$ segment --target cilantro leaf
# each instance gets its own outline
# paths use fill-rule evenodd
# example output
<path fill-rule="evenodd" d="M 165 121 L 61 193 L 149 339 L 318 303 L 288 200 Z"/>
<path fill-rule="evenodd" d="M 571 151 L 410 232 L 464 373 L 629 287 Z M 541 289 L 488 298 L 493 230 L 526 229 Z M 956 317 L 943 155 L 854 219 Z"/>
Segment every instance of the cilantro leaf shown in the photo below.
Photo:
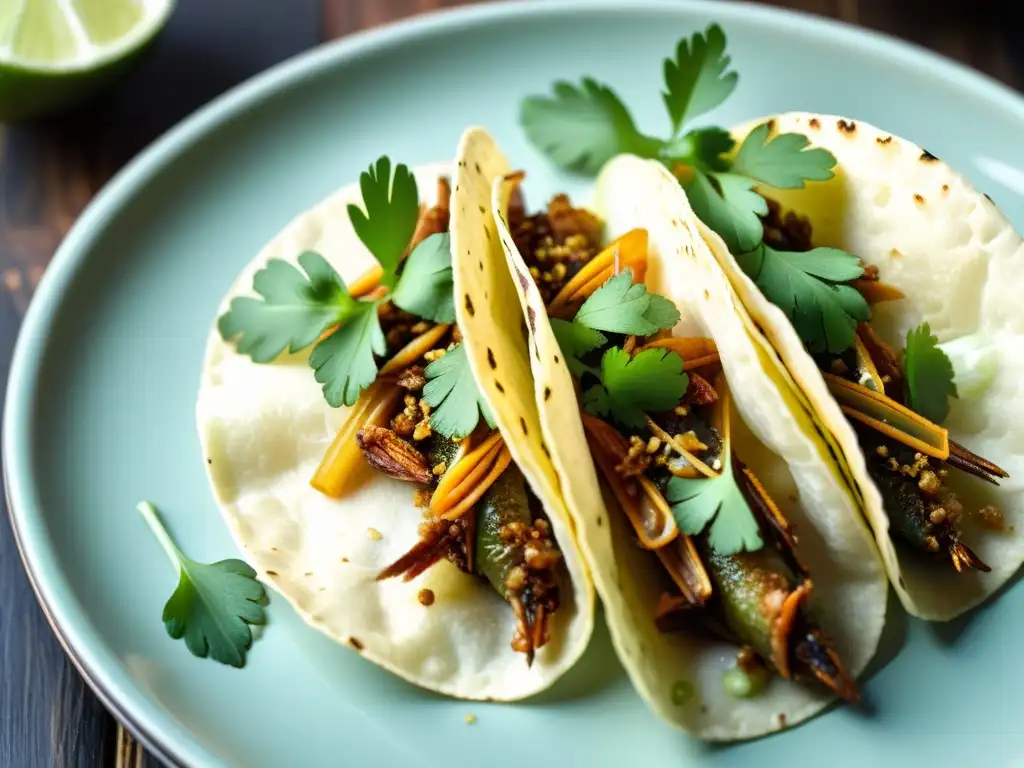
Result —
<path fill-rule="evenodd" d="M 905 373 L 908 405 L 917 413 L 936 424 L 942 424 L 949 412 L 948 397 L 958 397 L 951 360 L 938 345 L 938 338 L 931 333 L 930 326 L 927 322 L 908 332 L 903 364 Z"/>
<path fill-rule="evenodd" d="M 794 133 L 780 134 L 768 140 L 769 123 L 762 123 L 749 133 L 740 148 L 732 165 L 732 173 L 752 178 L 761 183 L 778 188 L 803 188 L 805 181 L 825 181 L 834 177 L 833 169 L 836 163 L 835 155 L 823 148 L 809 148 L 810 142 L 804 134 Z"/>
<path fill-rule="evenodd" d="M 856 257 L 834 248 L 817 248 L 805 253 L 777 251 L 762 243 L 752 251 L 736 258 L 740 266 L 770 301 L 781 309 L 793 323 L 801 339 L 812 353 L 827 351 L 838 355 L 852 345 L 857 323 L 870 319 L 870 310 L 862 295 L 852 286 L 838 285 L 833 282 L 854 279 L 864 273 Z"/>
<path fill-rule="evenodd" d="M 359 312 L 359 303 L 350 297 L 341 279 L 327 261 L 318 253 L 306 251 L 297 258 L 302 271 L 281 259 L 272 259 L 254 275 L 253 288 L 263 299 L 245 296 L 232 299 L 228 311 L 218 319 L 218 330 L 225 342 L 237 338 L 236 348 L 239 353 L 249 355 L 255 363 L 271 362 L 286 349 L 293 353 L 314 343 L 325 329 Z"/>
<path fill-rule="evenodd" d="M 594 175 L 606 161 L 618 154 L 629 153 L 652 158 L 657 156 L 664 142 L 643 135 L 637 129 L 625 105 L 610 88 L 586 77 L 579 86 L 563 81 L 555 83 L 552 96 L 535 96 L 524 99 L 520 112 L 520 123 L 532 143 L 559 167 Z"/>
<path fill-rule="evenodd" d="M 673 303 L 660 295 L 650 294 L 643 283 L 634 284 L 632 270 L 628 268 L 610 278 L 587 299 L 576 313 L 574 323 L 596 330 L 641 336 L 648 336 L 658 330 L 672 327 L 679 321 L 680 315 Z"/>
<path fill-rule="evenodd" d="M 211 564 L 202 564 L 185 557 L 172 541 L 152 503 L 142 502 L 136 507 L 160 543 L 179 576 L 178 586 L 164 607 L 162 617 L 168 635 L 174 639 L 184 639 L 188 650 L 199 658 L 209 657 L 219 662 L 240 668 L 245 665 L 247 653 L 253 642 L 251 625 L 265 625 L 268 598 L 265 588 L 256 578 L 256 572 L 244 561 L 237 559 L 222 560 Z"/>
<path fill-rule="evenodd" d="M 666 59 L 664 63 L 664 75 L 666 90 L 662 95 L 673 124 L 673 133 L 677 133 L 685 122 L 709 111 L 724 102 L 735 88 L 739 76 L 735 71 L 726 72 L 732 60 L 725 54 L 726 38 L 720 26 L 712 23 L 703 34 L 696 32 L 689 41 L 684 37 L 678 44 L 675 59 Z"/>
<path fill-rule="evenodd" d="M 612 406 L 608 392 L 603 384 L 598 383 L 593 385 L 583 392 L 582 399 L 584 408 L 590 413 L 596 416 L 605 417 L 610 413 Z"/>
<path fill-rule="evenodd" d="M 310 355 L 309 364 L 314 368 L 316 381 L 322 384 L 325 398 L 332 407 L 350 406 L 355 403 L 361 391 L 373 383 L 377 374 L 377 365 L 374 355 L 383 355 L 386 351 L 386 340 L 379 321 L 376 302 L 360 302 L 361 308 L 360 314 L 351 319 L 318 344 Z"/>
<path fill-rule="evenodd" d="M 590 373 L 597 377 L 601 376 L 598 371 L 580 360 L 586 354 L 603 346 L 607 343 L 607 338 L 599 331 L 578 323 L 568 321 L 558 318 L 551 318 L 550 322 L 553 333 L 571 372 L 578 380 L 582 380 L 585 373 Z"/>
<path fill-rule="evenodd" d="M 669 480 L 666 491 L 666 499 L 672 506 L 673 515 L 682 533 L 693 536 L 698 535 L 708 528 L 708 544 L 718 553 L 728 555 L 760 549 L 763 545 L 757 520 L 735 478 L 731 455 L 725 452 L 721 474 L 716 478 L 684 478 L 674 477 Z"/>
<path fill-rule="evenodd" d="M 731 173 L 706 173 L 699 170 L 694 170 L 692 179 L 683 185 L 696 215 L 709 227 L 720 235 L 733 253 L 744 253 L 755 248 L 763 238 L 763 227 L 760 217 L 768 213 L 766 201 L 753 190 L 755 183 L 753 179 Z"/>
<path fill-rule="evenodd" d="M 454 288 L 451 251 L 450 234 L 446 232 L 432 234 L 419 243 L 410 254 L 403 267 L 401 275 L 391 297 L 394 304 L 402 309 L 419 317 L 439 323 L 452 323 L 455 318 L 454 298 L 453 293 Z"/>
<path fill-rule="evenodd" d="M 419 214 L 418 192 L 415 178 L 405 165 L 399 164 L 395 167 L 393 181 L 390 158 L 383 156 L 360 175 L 360 185 L 365 213 L 358 205 L 349 204 L 347 209 L 354 230 L 359 238 L 381 265 L 384 273 L 380 284 L 390 288 L 394 285 L 396 271 L 403 255 L 414 233 Z"/>
<path fill-rule="evenodd" d="M 645 411 L 663 411 L 673 408 L 681 400 L 688 386 L 688 376 L 683 371 L 683 360 L 675 352 L 654 348 L 644 350 L 634 356 L 617 347 L 611 347 L 602 355 L 601 372 L 603 395 L 590 389 L 584 395 L 584 406 L 592 413 L 603 416 L 610 412 L 614 419 L 626 427 L 638 428 L 645 425 Z"/>
<path fill-rule="evenodd" d="M 475 429 L 481 414 L 490 427 L 495 428 L 493 416 L 475 381 L 464 346 L 459 344 L 428 365 L 424 373 L 428 380 L 423 390 L 423 400 L 431 407 L 430 424 L 433 429 L 449 438 L 460 439 L 468 435 Z"/>
<path fill-rule="evenodd" d="M 726 156 L 734 148 L 735 142 L 727 130 L 717 127 L 707 127 L 690 131 L 667 145 L 662 153 L 669 166 L 673 168 L 676 162 L 707 172 L 723 172 L 730 170 L 731 162 Z"/>

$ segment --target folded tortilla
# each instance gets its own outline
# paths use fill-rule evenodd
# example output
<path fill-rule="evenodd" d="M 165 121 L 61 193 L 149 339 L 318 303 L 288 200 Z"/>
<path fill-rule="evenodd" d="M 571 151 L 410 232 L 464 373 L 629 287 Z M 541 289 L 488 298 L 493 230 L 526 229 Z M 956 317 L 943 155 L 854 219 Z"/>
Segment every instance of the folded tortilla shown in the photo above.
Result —
<path fill-rule="evenodd" d="M 467 166 L 463 144 L 456 164 L 428 165 L 414 170 L 420 194 L 433 194 L 438 175 L 453 175 L 451 231 L 457 318 L 474 372 L 515 461 L 546 510 L 570 577 L 551 628 L 552 640 L 538 651 L 532 666 L 509 646 L 515 626 L 513 611 L 485 581 L 443 561 L 408 583 L 396 578 L 377 582 L 374 576 L 415 544 L 424 511 L 414 505 L 414 487 L 370 470 L 342 500 L 327 498 L 308 484 L 349 409 L 329 407 L 307 361 L 308 351 L 282 356 L 272 364 L 256 364 L 223 340 L 215 327 L 208 338 L 197 406 L 198 427 L 212 489 L 236 542 L 261 579 L 276 589 L 311 626 L 416 685 L 464 699 L 518 700 L 547 688 L 575 663 L 587 646 L 594 623 L 594 594 L 573 536 L 552 465 L 539 446 L 541 428 L 531 389 L 525 341 L 519 331 L 518 303 L 486 204 L 492 179 L 508 171 L 496 161 Z M 374 264 L 373 259 L 354 233 L 346 209 L 349 203 L 361 204 L 358 184 L 342 189 L 293 221 L 244 269 L 223 300 L 219 312 L 225 311 L 234 295 L 252 295 L 253 275 L 272 258 L 293 262 L 305 249 L 319 252 L 349 285 Z M 417 595 L 426 587 L 434 592 L 434 604 L 422 606 Z M 503 313 L 516 319 L 503 326 L 493 320 Z M 512 439 L 529 431 L 530 440 Z"/>
<path fill-rule="evenodd" d="M 868 475 L 858 440 L 788 318 L 762 295 L 716 234 L 701 224 L 701 232 L 734 288 L 804 396 L 812 402 L 822 427 L 838 443 L 840 461 L 852 476 L 892 582 L 907 612 L 928 620 L 948 620 L 979 604 L 1007 581 L 1024 561 L 1024 497 L 1020 493 L 1024 476 L 1024 356 L 1020 351 L 1024 334 L 1023 288 L 1024 241 L 992 201 L 946 164 L 913 143 L 868 124 L 836 116 L 791 113 L 755 120 L 732 131 L 737 141 L 770 118 L 772 133 L 804 133 L 812 145 L 829 149 L 837 159 L 835 178 L 796 190 L 764 190 L 784 208 L 810 218 L 815 244 L 840 248 L 879 268 L 879 279 L 901 290 L 906 298 L 873 306 L 872 324 L 886 341 L 902 348 L 907 331 L 927 321 L 940 342 L 960 342 L 950 350 L 960 392 L 944 425 L 953 439 L 1002 467 L 1011 475 L 997 487 L 950 472 L 951 484 L 968 509 L 992 503 L 1004 512 L 1005 532 L 984 531 L 964 520 L 970 546 L 992 569 L 990 573 L 956 573 L 951 567 L 893 543 L 880 492 Z"/>
<path fill-rule="evenodd" d="M 648 230 L 651 246 L 645 284 L 674 302 L 684 315 L 674 334 L 711 336 L 717 344 L 740 416 L 733 438 L 744 443 L 744 458 L 776 499 L 780 499 L 800 534 L 800 556 L 808 564 L 816 586 L 812 607 L 853 676 L 863 671 L 876 649 L 884 621 L 887 587 L 884 571 L 856 505 L 810 415 L 789 387 L 766 373 L 774 350 L 750 333 L 726 278 L 705 249 L 699 253 L 695 217 L 676 180 L 658 164 L 626 156 L 611 161 L 599 176 L 593 210 L 606 221 L 608 240 L 638 226 Z M 655 627 L 654 612 L 661 590 L 657 564 L 635 543 L 632 529 L 611 494 L 603 494 L 582 427 L 574 384 L 551 328 L 542 299 L 510 237 L 506 223 L 509 198 L 516 181 L 499 179 L 494 184 L 492 204 L 529 332 L 534 393 L 541 410 L 543 430 L 582 549 L 604 607 L 614 646 L 641 697 L 659 717 L 703 739 L 726 740 L 753 737 L 800 722 L 826 706 L 832 698 L 814 688 L 775 678 L 763 694 L 753 699 L 732 699 L 723 688 L 722 673 L 734 664 L 738 647 L 697 632 L 664 634 Z M 493 141 L 481 134 L 472 158 L 485 163 L 502 154 Z"/>

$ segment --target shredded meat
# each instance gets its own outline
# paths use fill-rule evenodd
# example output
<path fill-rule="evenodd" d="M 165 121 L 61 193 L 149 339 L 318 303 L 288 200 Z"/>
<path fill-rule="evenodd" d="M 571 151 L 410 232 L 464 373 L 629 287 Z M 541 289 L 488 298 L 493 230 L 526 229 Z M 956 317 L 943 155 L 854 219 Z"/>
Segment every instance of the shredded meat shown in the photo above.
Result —
<path fill-rule="evenodd" d="M 549 302 L 582 266 L 598 252 L 603 223 L 595 215 L 584 209 L 573 207 L 568 197 L 564 194 L 556 195 L 549 203 L 545 212 L 527 217 L 523 208 L 522 195 L 517 193 L 510 202 L 509 221 L 515 243 L 527 264 L 545 302 Z"/>
<path fill-rule="evenodd" d="M 812 226 L 809 219 L 791 211 L 783 214 L 781 206 L 777 201 L 767 198 L 768 212 L 763 219 L 765 243 L 772 248 L 778 250 L 802 252 L 812 249 Z"/>
<path fill-rule="evenodd" d="M 718 395 L 712 384 L 702 376 L 692 371 L 689 374 L 689 383 L 684 398 L 684 402 L 688 405 L 696 405 L 703 406 L 715 403 L 718 399 Z"/>

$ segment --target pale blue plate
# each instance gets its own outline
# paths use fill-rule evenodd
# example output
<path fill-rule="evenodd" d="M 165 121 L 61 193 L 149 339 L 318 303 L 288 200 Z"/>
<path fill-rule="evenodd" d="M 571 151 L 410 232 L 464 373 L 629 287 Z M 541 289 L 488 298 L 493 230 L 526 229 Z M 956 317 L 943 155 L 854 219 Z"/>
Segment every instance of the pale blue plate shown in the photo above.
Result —
<path fill-rule="evenodd" d="M 954 627 L 932 627 L 894 615 L 879 670 L 865 686 L 874 715 L 838 709 L 783 735 L 726 748 L 710 748 L 677 733 L 648 714 L 625 679 L 602 628 L 583 663 L 543 698 L 516 706 L 468 704 L 423 693 L 380 671 L 302 624 L 279 598 L 271 606 L 272 623 L 242 672 L 196 659 L 164 633 L 159 611 L 173 588 L 172 572 L 133 507 L 142 497 L 156 500 L 185 552 L 208 561 L 235 552 L 206 484 L 192 417 L 203 343 L 222 293 L 256 250 L 294 215 L 347 182 L 381 152 L 410 163 L 447 159 L 468 123 L 485 124 L 528 176 L 535 199 L 560 187 L 579 192 L 582 186 L 557 177 L 527 145 L 515 119 L 517 103 L 525 94 L 546 91 L 555 77 L 595 76 L 613 85 L 651 132 L 666 126 L 660 99 L 660 63 L 679 37 L 718 19 L 724 26 L 741 80 L 738 92 L 715 118 L 725 124 L 773 111 L 802 109 L 855 116 L 907 136 L 963 170 L 1024 226 L 1024 104 L 1016 95 L 979 75 L 889 39 L 794 14 L 741 4 L 623 1 L 483 6 L 387 28 L 314 51 L 261 76 L 203 110 L 144 153 L 106 188 L 68 236 L 39 288 L 15 354 L 3 446 L 14 524 L 39 595 L 73 657 L 98 693 L 155 751 L 182 765 L 260 768 L 381 765 L 512 768 L 565 765 L 568 759 L 592 766 L 1006 765 L 1024 760 L 1023 588 L 1010 591 Z"/>

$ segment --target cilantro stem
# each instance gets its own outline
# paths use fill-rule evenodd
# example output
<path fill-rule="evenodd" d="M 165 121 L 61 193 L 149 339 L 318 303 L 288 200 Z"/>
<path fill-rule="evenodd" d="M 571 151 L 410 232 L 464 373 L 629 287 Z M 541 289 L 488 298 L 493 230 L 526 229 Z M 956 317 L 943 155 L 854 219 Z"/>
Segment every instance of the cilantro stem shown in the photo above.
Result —
<path fill-rule="evenodd" d="M 183 556 L 170 537 L 160 518 L 159 514 L 153 504 L 147 500 L 137 504 L 137 510 L 142 516 L 162 547 L 175 569 L 180 573 Z"/>

